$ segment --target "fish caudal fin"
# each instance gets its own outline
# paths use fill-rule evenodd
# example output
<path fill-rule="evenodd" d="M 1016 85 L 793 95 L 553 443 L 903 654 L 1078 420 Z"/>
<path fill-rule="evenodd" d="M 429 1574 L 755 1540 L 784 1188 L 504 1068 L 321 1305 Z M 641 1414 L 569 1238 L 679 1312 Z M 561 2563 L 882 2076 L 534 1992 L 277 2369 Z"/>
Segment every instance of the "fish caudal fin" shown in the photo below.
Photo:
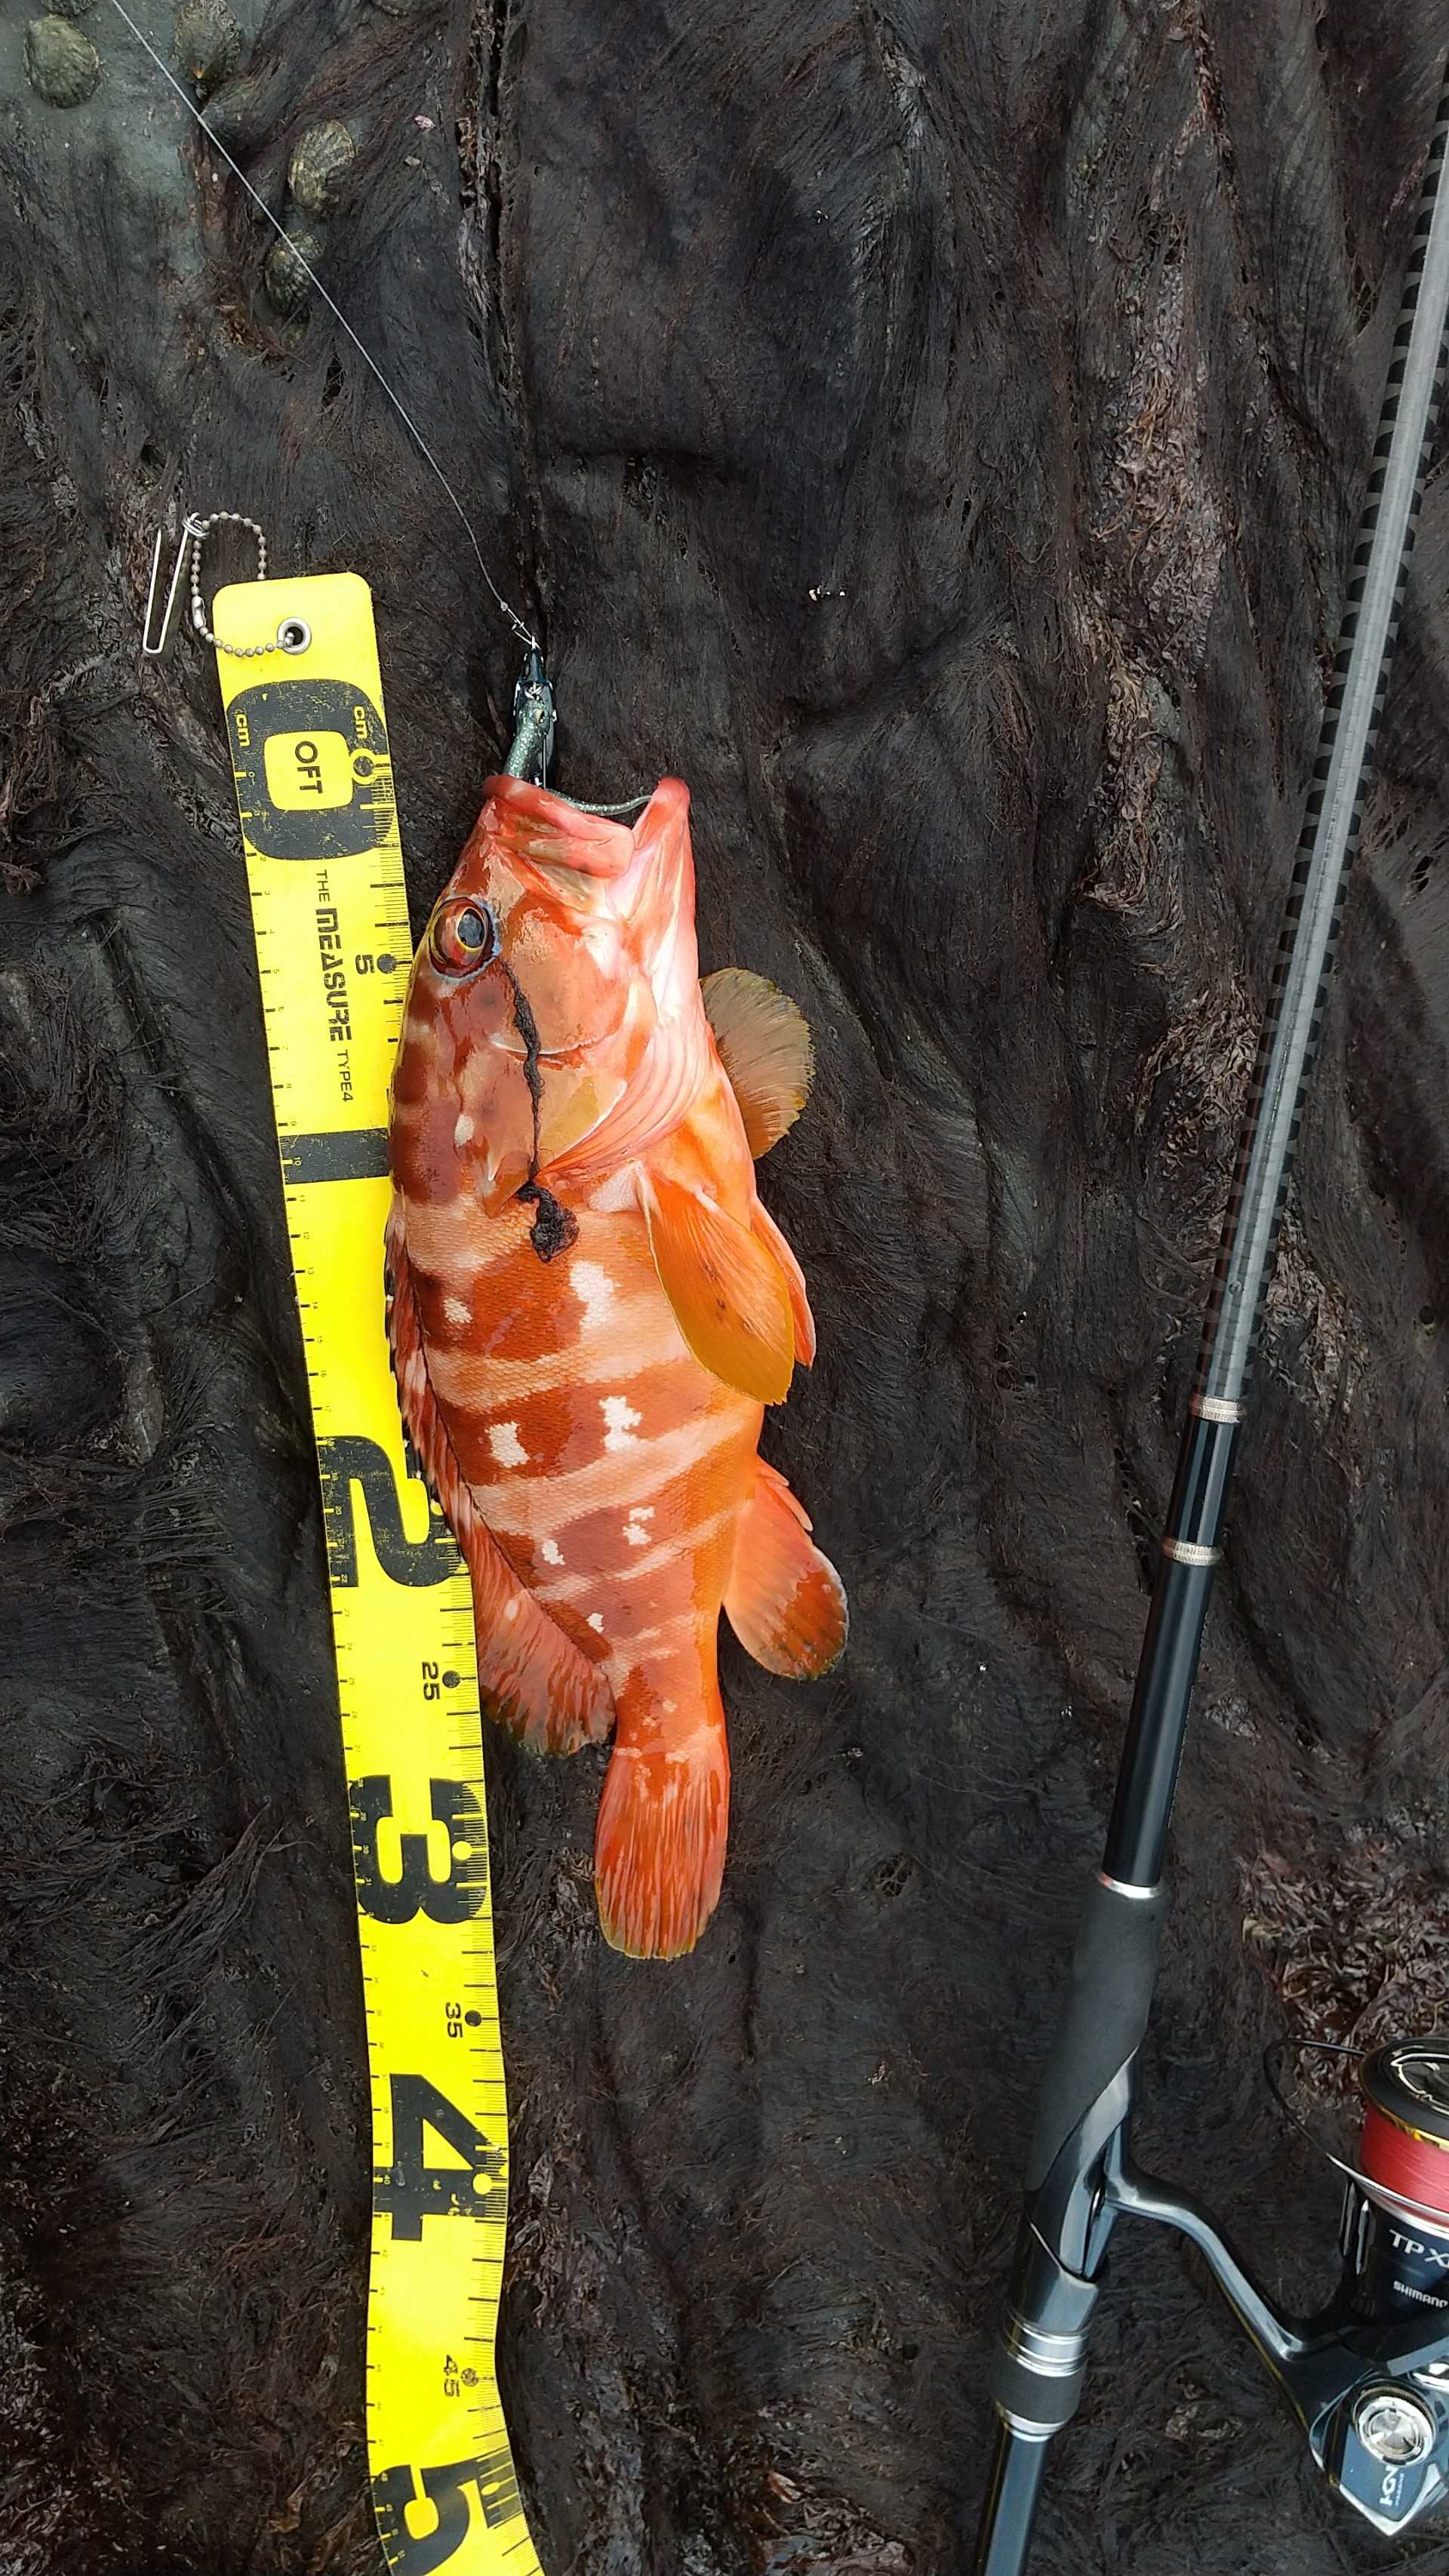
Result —
<path fill-rule="evenodd" d="M 407 1254 L 401 1206 L 395 1201 L 387 1230 L 388 1330 L 403 1419 L 422 1471 L 452 1529 L 472 1579 L 480 1695 L 486 1711 L 535 1751 L 564 1754 L 606 1739 L 615 1719 L 608 1679 L 562 1630 L 514 1572 L 474 1505 L 432 1390 Z"/>
<path fill-rule="evenodd" d="M 616 1742 L 606 1776 L 596 1827 L 595 1878 L 601 1926 L 609 1945 L 635 1959 L 674 1959 L 693 1949 L 714 1912 L 720 1892 L 728 1835 L 729 1765 L 723 1714 L 716 1692 L 712 1710 L 701 1710 L 697 1731 L 686 1744 Z"/>
<path fill-rule="evenodd" d="M 723 1603 L 735 1634 L 752 1658 L 770 1671 L 792 1679 L 815 1678 L 830 1670 L 842 1654 L 848 1635 L 848 1606 L 838 1572 L 809 1537 L 810 1521 L 784 1478 L 763 1460 L 756 1460 L 756 1486 L 738 1518 L 733 1561 Z"/>

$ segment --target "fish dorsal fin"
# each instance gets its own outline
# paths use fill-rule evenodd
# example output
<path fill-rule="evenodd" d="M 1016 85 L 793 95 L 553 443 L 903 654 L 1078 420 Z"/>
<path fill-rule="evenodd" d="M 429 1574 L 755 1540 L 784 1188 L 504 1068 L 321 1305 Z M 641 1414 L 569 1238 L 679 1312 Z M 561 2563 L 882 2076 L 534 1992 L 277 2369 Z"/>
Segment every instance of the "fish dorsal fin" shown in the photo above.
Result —
<path fill-rule="evenodd" d="M 789 1285 L 776 1257 L 758 1237 L 694 1188 L 650 1172 L 647 1164 L 641 1167 L 640 1191 L 656 1270 L 686 1343 L 702 1365 L 725 1384 L 763 1404 L 782 1401 L 788 1391 L 794 1360 L 795 1337 Z"/>
<path fill-rule="evenodd" d="M 480 825 L 504 857 L 538 866 L 567 869 L 591 877 L 609 879 L 624 876 L 635 858 L 634 834 L 618 822 L 587 812 L 535 784 L 507 775 L 496 775 L 487 781 Z"/>
<path fill-rule="evenodd" d="M 728 967 L 703 980 L 700 991 L 722 1063 L 738 1101 L 752 1155 L 758 1160 L 791 1127 L 806 1101 L 813 1077 L 815 1055 L 807 1022 L 793 1001 L 766 979 L 742 968 Z"/>
<path fill-rule="evenodd" d="M 734 1554 L 723 1603 L 733 1629 L 748 1653 L 768 1670 L 795 1679 L 815 1678 L 831 1669 L 844 1649 L 848 1631 L 848 1606 L 838 1573 L 809 1537 L 810 1521 L 784 1478 L 763 1460 L 756 1460 L 756 1484 L 737 1521 Z"/>
<path fill-rule="evenodd" d="M 433 1391 L 409 1264 L 402 1204 L 395 1198 L 385 1237 L 389 1292 L 387 1316 L 389 1341 L 404 1422 L 422 1471 L 454 1533 L 472 1580 L 480 1693 L 491 1714 L 535 1751 L 564 1753 L 605 1740 L 614 1723 L 614 1706 L 608 1681 L 519 1579 L 475 1507 Z"/>

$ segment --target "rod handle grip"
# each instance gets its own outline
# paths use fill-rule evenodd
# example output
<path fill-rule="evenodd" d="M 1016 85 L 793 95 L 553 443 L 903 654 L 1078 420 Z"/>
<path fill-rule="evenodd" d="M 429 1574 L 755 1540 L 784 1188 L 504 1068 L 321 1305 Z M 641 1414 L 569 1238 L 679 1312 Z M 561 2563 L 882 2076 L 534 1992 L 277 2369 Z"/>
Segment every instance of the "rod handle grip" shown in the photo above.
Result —
<path fill-rule="evenodd" d="M 1045 2179 L 1068 2137 L 1138 2048 L 1147 2027 L 1157 1970 L 1160 1931 L 1167 1901 L 1161 1887 L 1142 1895 L 1125 1895 L 1098 1875 L 1090 1883 L 1080 1923 L 1067 1992 L 1043 2078 L 1027 2170 L 1027 2190 L 1035 2191 Z"/>

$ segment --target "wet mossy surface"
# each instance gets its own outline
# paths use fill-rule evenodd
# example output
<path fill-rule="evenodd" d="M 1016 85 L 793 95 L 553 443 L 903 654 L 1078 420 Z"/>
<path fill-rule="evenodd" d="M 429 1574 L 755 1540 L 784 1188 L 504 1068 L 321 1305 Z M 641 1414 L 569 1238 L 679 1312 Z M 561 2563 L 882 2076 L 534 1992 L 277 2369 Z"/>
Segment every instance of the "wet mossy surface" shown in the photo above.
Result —
<path fill-rule="evenodd" d="M 588 1873 L 599 1764 L 549 1769 L 488 1743 L 516 2182 L 502 2353 L 505 2399 L 546 2576 L 949 2576 L 974 2518 L 988 2443 L 987 2366 L 1029 2126 L 1078 1891 L 1095 1862 L 1374 431 L 1444 42 L 1442 11 L 1334 0 L 1318 11 L 1060 6 L 238 10 L 213 103 L 249 180 L 282 216 L 295 154 L 334 120 L 358 154 L 324 232 L 328 281 L 465 501 L 495 577 L 546 635 L 561 708 L 556 781 L 585 799 L 626 795 L 666 770 L 694 799 L 704 969 L 766 973 L 805 1009 L 817 1084 L 767 1169 L 820 1323 L 820 1361 L 766 1429 L 852 1593 L 846 1662 L 816 1692 L 757 1671 L 731 1646 L 733 1851 L 719 1917 L 696 1958 L 642 1970 L 599 1941 Z M 70 34 L 95 48 L 99 77 L 63 109 L 28 77 L 25 10 L 9 9 L 1 55 L 5 319 L 3 761 L 0 761 L 0 1885 L 2 2576 L 374 2576 L 363 2445 L 367 2087 L 320 1521 L 231 779 L 210 658 L 188 641 L 143 665 L 136 652 L 154 529 L 163 512 L 240 510 L 264 524 L 275 569 L 356 567 L 377 604 L 415 926 L 451 867 L 499 753 L 516 657 L 444 497 L 372 378 L 317 299 L 284 323 L 263 283 L 272 238 L 109 9 Z M 1173 1845 L 1174 1907 L 1143 2095 L 1144 2158 L 1204 2187 L 1276 2292 L 1308 2306 L 1329 2286 L 1338 2197 L 1261 2082 L 1263 2045 L 1438 2013 L 1448 1855 L 1449 526 L 1442 471 L 1432 478 L 1236 1498 Z M 1191 2258 L 1152 2233 L 1119 2244 L 1082 2414 L 1051 2465 L 1038 2560 L 1044 2576 L 1321 2576 L 1384 2567 L 1384 2547 L 1307 2468 L 1300 2435 Z M 208 586 L 251 569 L 233 530 L 208 549 Z M 1416 2530 L 1393 2563 L 1432 2576 L 1444 2529 Z"/>

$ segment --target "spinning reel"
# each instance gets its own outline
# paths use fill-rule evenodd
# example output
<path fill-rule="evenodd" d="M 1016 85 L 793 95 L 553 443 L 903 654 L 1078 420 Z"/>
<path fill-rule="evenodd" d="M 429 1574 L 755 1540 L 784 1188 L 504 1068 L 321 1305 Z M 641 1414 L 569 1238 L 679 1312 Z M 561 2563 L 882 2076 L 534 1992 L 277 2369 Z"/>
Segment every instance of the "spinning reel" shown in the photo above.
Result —
<path fill-rule="evenodd" d="M 1337 2491 L 1381 2532 L 1392 2536 L 1449 2495 L 1449 2035 L 1386 2045 L 1357 2061 L 1364 2116 L 1356 2166 L 1328 2156 L 1346 2178 L 1339 2285 L 1325 2307 L 1307 2319 L 1281 2315 L 1199 2202 L 1137 2169 L 1129 2147 L 1138 2055 L 1156 1964 L 1162 1893 L 1138 1894 L 1102 1872 L 1089 1891 L 1060 2037 L 1042 2092 L 1004 2335 L 991 2381 L 999 2428 L 973 2576 L 1019 2576 L 1027 2555 L 1048 2449 L 1076 2412 L 1109 2242 L 1118 2219 L 1135 2215 L 1173 2228 L 1193 2244 L 1301 2419 L 1313 2457 Z"/>
<path fill-rule="evenodd" d="M 1305 2321 L 1279 2317 L 1216 2229 L 1191 2200 L 1122 2170 L 1106 2187 L 1113 2206 L 1175 2226 L 1195 2243 L 1304 2424 L 1313 2457 L 1338 2492 L 1381 2532 L 1393 2535 L 1449 2493 L 1449 2037 L 1386 2045 L 1358 2062 L 1365 2112 L 1357 2168 L 1329 2157 L 1347 2177 L 1341 2234 L 1342 2277 L 1326 2308 Z"/>

